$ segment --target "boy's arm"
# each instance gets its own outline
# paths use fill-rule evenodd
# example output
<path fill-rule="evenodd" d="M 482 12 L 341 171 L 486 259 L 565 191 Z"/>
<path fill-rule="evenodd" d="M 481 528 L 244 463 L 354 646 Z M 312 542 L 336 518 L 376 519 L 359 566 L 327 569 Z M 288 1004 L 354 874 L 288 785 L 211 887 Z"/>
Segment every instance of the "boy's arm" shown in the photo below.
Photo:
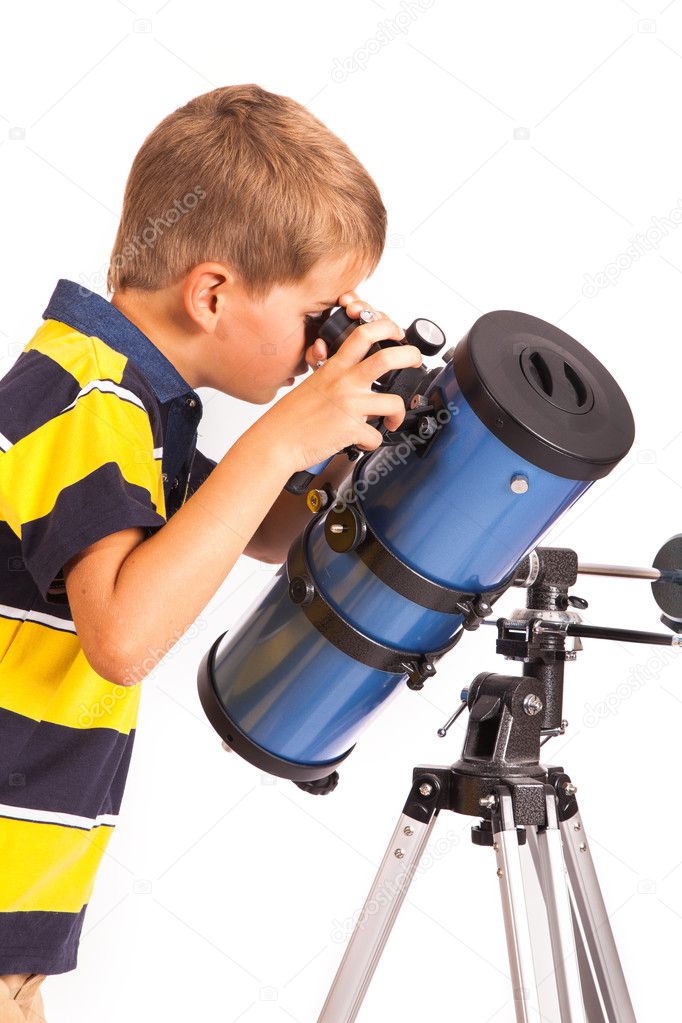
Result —
<path fill-rule="evenodd" d="M 244 555 L 266 563 L 281 564 L 286 560 L 290 545 L 305 527 L 312 514 L 306 503 L 306 494 L 294 495 L 283 489 L 243 551 Z M 339 454 L 332 459 L 324 471 L 312 480 L 308 489 L 322 488 L 324 483 L 330 483 L 335 491 L 352 469 L 352 464 L 345 454 Z M 216 462 L 197 449 L 189 479 L 188 497 L 192 495 L 205 481 L 216 466 Z"/>
<path fill-rule="evenodd" d="M 162 527 L 144 541 L 144 530 L 131 528 L 106 536 L 83 550 L 63 566 L 66 588 L 74 622 L 86 657 L 98 673 L 113 683 L 137 684 L 179 640 L 210 601 L 250 541 L 295 468 L 286 445 L 273 445 L 272 432 L 261 418 L 240 437 L 202 483 Z M 149 636 L 154 637 L 154 647 L 149 647 Z"/>

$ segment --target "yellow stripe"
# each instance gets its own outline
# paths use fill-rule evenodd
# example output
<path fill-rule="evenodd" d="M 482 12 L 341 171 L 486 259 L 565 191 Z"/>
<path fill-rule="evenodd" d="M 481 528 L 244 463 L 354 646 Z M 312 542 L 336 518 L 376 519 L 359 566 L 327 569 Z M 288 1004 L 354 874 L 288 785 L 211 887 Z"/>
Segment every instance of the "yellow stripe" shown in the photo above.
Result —
<path fill-rule="evenodd" d="M 51 358 L 77 379 L 81 388 L 94 378 L 108 378 L 119 384 L 127 361 L 127 357 L 115 351 L 99 338 L 85 335 L 58 321 L 48 319 L 38 330 L 29 343 L 25 346 L 24 351 L 35 350 Z"/>
<path fill-rule="evenodd" d="M 21 524 L 46 515 L 52 510 L 62 489 L 80 480 L 107 462 L 117 462 L 125 479 L 146 489 L 156 510 L 165 517 L 165 506 L 160 461 L 153 458 L 154 443 L 150 420 L 146 411 L 112 394 L 93 390 L 79 399 L 71 410 L 53 418 L 19 441 L 0 457 L 0 512 L 17 536 L 21 535 Z"/>
<path fill-rule="evenodd" d="M 51 824 L 44 824 L 0 818 L 0 912 L 34 911 L 79 912 L 89 900 L 93 888 L 97 868 L 111 836 L 113 827 L 103 825 L 88 831 Z"/>
<path fill-rule="evenodd" d="M 99 727 L 111 728 L 127 735 L 136 725 L 142 685 L 121 686 L 104 679 L 93 670 L 83 652 L 77 635 L 60 632 L 38 623 L 27 621 L 18 624 L 0 617 L 0 650 L 10 642 L 0 664 L 0 706 L 29 718 L 80 729 Z"/>

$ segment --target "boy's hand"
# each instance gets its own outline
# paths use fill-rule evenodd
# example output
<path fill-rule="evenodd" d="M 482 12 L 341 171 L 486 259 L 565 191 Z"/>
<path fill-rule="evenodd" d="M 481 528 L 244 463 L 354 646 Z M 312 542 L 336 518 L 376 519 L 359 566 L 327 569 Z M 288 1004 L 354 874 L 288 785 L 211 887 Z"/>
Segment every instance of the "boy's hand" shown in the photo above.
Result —
<path fill-rule="evenodd" d="M 386 313 L 374 309 L 372 305 L 362 299 L 354 292 L 348 292 L 338 297 L 338 305 L 342 306 L 351 318 L 357 318 L 362 310 L 368 310 L 374 312 L 379 316 L 388 319 Z M 314 370 L 320 368 L 318 363 L 326 361 L 328 354 L 327 345 L 323 339 L 319 338 L 307 349 L 305 359 L 309 366 Z"/>
<path fill-rule="evenodd" d="M 383 441 L 381 433 L 367 423 L 367 418 L 384 417 L 389 431 L 398 429 L 407 411 L 401 396 L 372 391 L 372 383 L 390 370 L 422 366 L 422 354 L 416 346 L 401 344 L 385 348 L 365 358 L 373 344 L 385 340 L 402 341 L 405 331 L 383 313 L 375 310 L 352 292 L 338 297 L 350 317 L 357 318 L 364 308 L 377 312 L 378 318 L 355 328 L 332 357 L 327 358 L 327 346 L 320 338 L 307 350 L 306 361 L 314 368 L 320 359 L 325 362 L 272 406 L 259 422 L 262 426 L 271 425 L 273 442 L 279 446 L 282 458 L 288 461 L 292 473 L 319 463 L 352 444 L 363 450 L 376 450 Z"/>

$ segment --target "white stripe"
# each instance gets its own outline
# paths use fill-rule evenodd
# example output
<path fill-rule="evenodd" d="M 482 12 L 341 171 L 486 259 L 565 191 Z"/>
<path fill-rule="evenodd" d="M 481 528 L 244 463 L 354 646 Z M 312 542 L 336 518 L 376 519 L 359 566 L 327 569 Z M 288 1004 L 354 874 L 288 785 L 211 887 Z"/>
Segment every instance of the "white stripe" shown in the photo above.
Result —
<path fill-rule="evenodd" d="M 94 818 L 90 818 L 78 815 L 56 811 L 51 811 L 19 807 L 0 803 L 0 816 L 9 817 L 14 819 L 40 823 L 59 824 L 91 831 L 95 827 L 103 825 L 115 826 L 118 819 L 118 814 L 101 814 Z"/>
<path fill-rule="evenodd" d="M 112 381 L 104 379 L 96 379 L 89 382 L 85 387 L 80 390 L 71 404 L 63 409 L 62 412 L 68 411 L 75 407 L 76 402 L 91 391 L 96 390 L 115 394 L 124 399 L 132 402 L 146 412 L 144 404 L 132 391 L 121 387 Z"/>
<path fill-rule="evenodd" d="M 38 623 L 49 625 L 62 631 L 77 633 L 73 620 L 63 619 L 48 613 L 33 610 L 27 611 L 22 609 L 0 604 L 0 615 L 14 619 L 40 622 Z"/>
<path fill-rule="evenodd" d="M 162 459 L 163 453 L 163 447 L 159 447 L 154 449 L 153 455 L 154 459 Z"/>
<path fill-rule="evenodd" d="M 8 450 L 13 446 L 12 442 L 1 433 L 0 434 L 0 447 L 4 452 Z"/>

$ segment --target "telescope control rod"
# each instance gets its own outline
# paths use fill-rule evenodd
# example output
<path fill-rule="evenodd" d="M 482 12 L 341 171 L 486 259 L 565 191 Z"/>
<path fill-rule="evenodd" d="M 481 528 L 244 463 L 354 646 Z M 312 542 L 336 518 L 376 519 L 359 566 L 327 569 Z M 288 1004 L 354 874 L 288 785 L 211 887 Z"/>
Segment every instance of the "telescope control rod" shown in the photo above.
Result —
<path fill-rule="evenodd" d="M 610 627 L 591 626 L 580 624 L 537 622 L 535 632 L 546 632 L 563 631 L 566 635 L 588 638 L 606 639 L 623 642 L 629 642 L 676 647 L 682 647 L 682 634 L 668 634 Z"/>
<path fill-rule="evenodd" d="M 606 576 L 639 579 L 647 579 L 652 581 L 675 582 L 682 585 L 682 570 L 678 569 L 662 570 L 649 568 L 591 563 L 578 563 L 578 574 L 601 575 Z"/>
<path fill-rule="evenodd" d="M 545 620 L 538 620 L 533 628 L 536 633 L 550 633 L 562 632 L 568 636 L 576 636 L 584 638 L 610 639 L 616 641 L 682 647 L 682 634 L 674 634 L 660 633 L 611 627 L 593 626 Z M 512 619 L 506 619 L 507 624 L 512 627 L 516 626 L 523 629 L 527 626 L 527 621 L 516 621 Z M 498 627 L 498 621 L 485 620 L 480 623 L 485 626 Z"/>

